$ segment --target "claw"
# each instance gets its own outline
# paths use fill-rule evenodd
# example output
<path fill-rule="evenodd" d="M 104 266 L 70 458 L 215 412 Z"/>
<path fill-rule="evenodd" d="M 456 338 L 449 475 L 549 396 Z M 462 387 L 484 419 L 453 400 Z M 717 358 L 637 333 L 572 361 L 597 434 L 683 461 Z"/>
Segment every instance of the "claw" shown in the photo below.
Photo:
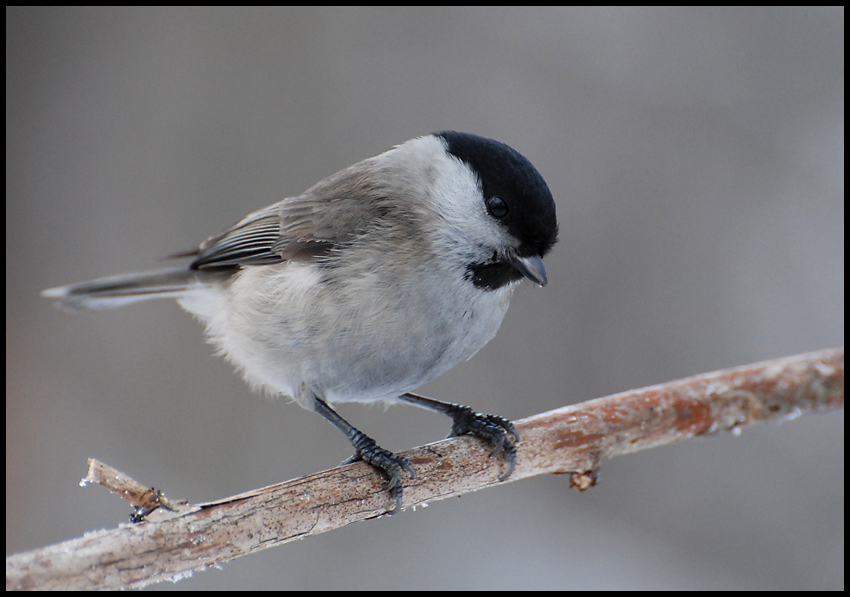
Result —
<path fill-rule="evenodd" d="M 387 488 L 396 505 L 388 514 L 394 514 L 402 509 L 402 485 L 399 474 L 402 470 L 408 473 L 411 478 L 415 478 L 415 471 L 411 463 L 405 458 L 397 455 L 378 446 L 375 441 L 352 426 L 337 413 L 325 402 L 314 394 L 314 405 L 316 412 L 345 434 L 355 449 L 355 454 L 344 461 L 343 465 L 359 461 L 365 462 L 380 470 L 388 479 Z"/>
<path fill-rule="evenodd" d="M 492 447 L 490 457 L 503 452 L 508 461 L 508 470 L 498 480 L 503 481 L 510 477 L 515 468 L 517 452 L 515 442 L 521 440 L 518 433 L 510 421 L 497 415 L 478 413 L 466 406 L 437 400 L 411 393 L 406 393 L 398 397 L 402 400 L 420 407 L 446 414 L 452 418 L 453 424 L 450 432 L 447 438 L 468 434 L 476 436 L 489 442 Z"/>
<path fill-rule="evenodd" d="M 508 461 L 508 470 L 500 477 L 499 481 L 504 481 L 509 478 L 515 469 L 516 461 L 516 450 L 515 441 L 519 441 L 519 435 L 512 423 L 508 420 L 497 415 L 477 413 L 468 407 L 460 405 L 452 405 L 447 414 L 453 418 L 453 425 L 448 437 L 470 434 L 488 441 L 492 446 L 490 457 L 503 452 Z"/>
<path fill-rule="evenodd" d="M 415 478 L 415 470 L 410 461 L 403 457 L 395 454 L 378 446 L 373 439 L 358 431 L 352 441 L 356 451 L 354 455 L 342 463 L 345 464 L 358 461 L 363 461 L 380 470 L 388 479 L 387 489 L 395 502 L 395 507 L 389 512 L 390 516 L 401 510 L 403 491 L 399 473 L 403 471 L 409 474 L 411 478 Z"/>

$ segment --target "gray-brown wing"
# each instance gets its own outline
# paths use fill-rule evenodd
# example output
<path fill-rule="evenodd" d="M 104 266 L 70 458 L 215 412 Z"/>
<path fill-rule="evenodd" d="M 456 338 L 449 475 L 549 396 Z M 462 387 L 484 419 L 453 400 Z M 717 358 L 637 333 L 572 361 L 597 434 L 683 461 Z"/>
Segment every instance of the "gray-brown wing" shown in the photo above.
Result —
<path fill-rule="evenodd" d="M 381 195 L 380 191 L 364 173 L 363 162 L 325 179 L 300 196 L 292 197 L 252 213 L 236 224 L 203 242 L 196 251 L 182 256 L 197 256 L 191 265 L 191 269 L 226 268 L 247 265 L 262 265 L 294 260 L 307 260 L 326 253 L 334 246 L 362 232 L 380 216 L 380 200 L 365 202 L 361 200 L 362 194 Z M 373 205 L 372 209 L 365 209 L 366 204 Z"/>

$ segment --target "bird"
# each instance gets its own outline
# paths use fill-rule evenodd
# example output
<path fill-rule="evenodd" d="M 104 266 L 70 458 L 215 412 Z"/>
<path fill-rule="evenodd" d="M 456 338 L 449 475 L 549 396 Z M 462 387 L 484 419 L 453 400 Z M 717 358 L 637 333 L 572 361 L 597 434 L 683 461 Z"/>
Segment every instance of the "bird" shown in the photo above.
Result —
<path fill-rule="evenodd" d="M 519 435 L 508 419 L 413 393 L 417 388 L 468 359 L 496 335 L 518 283 L 524 278 L 541 287 L 549 280 L 542 260 L 557 242 L 558 228 L 554 198 L 543 177 L 527 158 L 503 142 L 469 133 L 448 130 L 419 136 L 325 178 L 301 194 L 287 197 L 251 214 L 191 249 L 171 256 L 190 260 L 186 266 L 124 274 L 45 290 L 41 293 L 67 311 L 108 309 L 148 299 L 171 298 L 203 324 L 207 338 L 253 388 L 290 399 L 320 415 L 348 437 L 355 454 L 342 463 L 365 461 L 386 476 L 390 515 L 402 510 L 403 474 L 415 479 L 415 470 L 409 460 L 379 446 L 376 441 L 344 420 L 331 405 L 347 402 L 402 402 L 443 413 L 453 419 L 449 437 L 471 434 L 491 444 L 491 456 L 502 455 L 506 461 L 505 481 L 515 468 Z"/>

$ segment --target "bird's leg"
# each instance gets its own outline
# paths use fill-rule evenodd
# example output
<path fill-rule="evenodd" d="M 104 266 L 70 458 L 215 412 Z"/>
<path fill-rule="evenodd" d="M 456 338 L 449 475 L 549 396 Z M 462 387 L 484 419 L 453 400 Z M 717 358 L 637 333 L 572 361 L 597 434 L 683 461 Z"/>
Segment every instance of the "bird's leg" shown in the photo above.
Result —
<path fill-rule="evenodd" d="M 389 480 L 387 488 L 396 505 L 388 514 L 394 514 L 400 510 L 402 505 L 402 485 L 399 475 L 402 470 L 408 473 L 411 477 L 415 479 L 415 471 L 411 463 L 406 459 L 378 446 L 374 440 L 354 427 L 345 420 L 320 398 L 314 396 L 315 404 L 315 411 L 346 435 L 355 449 L 354 455 L 342 463 L 343 465 L 358 461 L 363 461 L 380 470 Z"/>
<path fill-rule="evenodd" d="M 401 400 L 420 407 L 443 413 L 452 418 L 453 424 L 448 437 L 454 437 L 466 434 L 470 434 L 487 441 L 492 445 L 491 456 L 503 452 L 508 461 L 508 470 L 500 477 L 500 481 L 506 480 L 513 472 L 515 467 L 517 454 L 515 442 L 519 440 L 519 436 L 511 421 L 497 415 L 477 413 L 469 407 L 453 403 L 445 402 L 410 393 L 399 396 Z"/>

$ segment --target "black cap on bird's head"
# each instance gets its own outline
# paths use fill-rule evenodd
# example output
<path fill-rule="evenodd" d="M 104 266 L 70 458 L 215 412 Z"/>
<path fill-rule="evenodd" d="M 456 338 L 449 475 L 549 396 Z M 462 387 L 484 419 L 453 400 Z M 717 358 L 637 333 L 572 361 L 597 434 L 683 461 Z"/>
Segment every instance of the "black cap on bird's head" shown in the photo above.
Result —
<path fill-rule="evenodd" d="M 554 200 L 546 182 L 530 161 L 511 147 L 501 142 L 471 134 L 452 131 L 433 133 L 446 142 L 448 153 L 467 164 L 478 175 L 488 214 L 502 225 L 520 243 L 507 255 L 498 255 L 488 262 L 469 264 L 469 274 L 476 287 L 493 290 L 526 277 L 543 287 L 547 281 L 542 259 L 557 241 L 558 227 Z"/>

